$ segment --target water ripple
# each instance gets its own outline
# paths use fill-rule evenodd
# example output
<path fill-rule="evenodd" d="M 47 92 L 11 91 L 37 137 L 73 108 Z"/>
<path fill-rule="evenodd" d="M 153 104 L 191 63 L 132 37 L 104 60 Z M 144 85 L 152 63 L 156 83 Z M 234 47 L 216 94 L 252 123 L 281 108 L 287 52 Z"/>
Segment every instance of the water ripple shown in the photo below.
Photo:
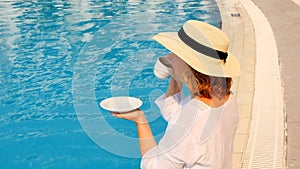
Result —
<path fill-rule="evenodd" d="M 157 79 L 153 74 L 153 67 L 156 59 L 169 52 L 151 39 L 156 32 L 178 30 L 187 19 L 197 19 L 206 21 L 218 26 L 220 18 L 215 2 L 210 0 L 194 1 L 183 0 L 173 1 L 169 0 L 157 1 L 134 1 L 120 0 L 108 1 L 102 0 L 26 1 L 8 0 L 1 1 L 0 8 L 0 104 L 0 137 L 3 142 L 0 147 L 5 154 L 9 154 L 6 159 L 0 158 L 1 165 L 5 168 L 24 168 L 39 168 L 65 166 L 57 168 L 68 168 L 70 164 L 60 161 L 70 159 L 65 153 L 69 153 L 74 161 L 80 163 L 78 159 L 83 158 L 72 151 L 78 150 L 85 151 L 81 146 L 84 141 L 92 151 L 85 154 L 87 161 L 94 159 L 95 154 L 102 158 L 89 168 L 94 168 L 106 158 L 112 158 L 116 165 L 115 168 L 119 168 L 118 162 L 125 165 L 121 166 L 136 166 L 130 168 L 139 168 L 136 160 L 133 165 L 126 159 L 118 158 L 101 150 L 90 141 L 79 125 L 78 119 L 93 120 L 103 118 L 119 132 L 129 136 L 135 136 L 134 128 L 126 121 L 120 126 L 120 121 L 114 119 L 108 114 L 89 114 L 89 116 L 76 116 L 73 97 L 76 92 L 72 88 L 72 81 L 79 79 L 86 75 L 96 75 L 92 79 L 94 84 L 83 82 L 76 87 L 80 89 L 90 89 L 95 99 L 88 95 L 83 95 L 83 104 L 96 100 L 98 102 L 113 94 L 128 93 L 142 99 L 144 103 L 144 109 L 152 120 L 156 120 L 156 114 L 148 113 L 158 109 L 152 106 L 156 89 L 162 92 L 166 88 L 167 82 Z M 154 133 L 162 133 L 164 121 L 154 125 Z M 98 134 L 109 135 L 115 133 L 112 131 L 99 131 Z M 82 74 L 74 75 L 75 63 Z M 17 148 L 11 150 L 11 147 L 22 147 L 22 152 Z M 62 153 L 55 156 L 51 156 L 57 152 Z M 84 54 L 84 59 L 78 60 Z M 46 160 L 42 162 L 38 160 Z"/>

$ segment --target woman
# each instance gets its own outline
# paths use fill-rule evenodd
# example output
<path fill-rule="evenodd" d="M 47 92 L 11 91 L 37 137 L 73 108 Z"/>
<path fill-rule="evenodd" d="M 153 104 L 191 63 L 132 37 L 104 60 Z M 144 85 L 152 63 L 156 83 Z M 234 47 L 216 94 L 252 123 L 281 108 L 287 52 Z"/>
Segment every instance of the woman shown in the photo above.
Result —
<path fill-rule="evenodd" d="M 184 168 L 203 169 L 231 169 L 232 165 L 233 141 L 238 122 L 238 111 L 235 100 L 230 90 L 232 79 L 240 74 L 239 64 L 236 58 L 231 54 L 227 52 L 229 41 L 226 35 L 216 27 L 200 21 L 190 20 L 185 23 L 179 32 L 167 32 L 158 34 L 153 38 L 173 53 L 166 56 L 172 63 L 173 67 L 173 71 L 168 88 L 165 94 L 158 98 L 156 102 L 160 109 L 163 117 L 169 122 L 164 136 L 157 145 L 154 139 L 143 111 L 137 110 L 126 114 L 112 113 L 113 116 L 130 120 L 136 123 L 142 156 L 141 168 L 154 169 Z M 184 98 L 181 93 L 183 82 L 189 89 L 192 96 Z"/>

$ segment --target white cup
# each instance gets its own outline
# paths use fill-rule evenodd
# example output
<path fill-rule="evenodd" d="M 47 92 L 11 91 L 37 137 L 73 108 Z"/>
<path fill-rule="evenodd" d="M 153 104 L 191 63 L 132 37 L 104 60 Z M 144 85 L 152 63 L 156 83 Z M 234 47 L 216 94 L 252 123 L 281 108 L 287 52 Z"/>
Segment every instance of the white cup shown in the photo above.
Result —
<path fill-rule="evenodd" d="M 170 60 L 164 57 L 159 57 L 156 62 L 154 68 L 154 72 L 155 76 L 159 78 L 164 80 L 165 79 L 170 75 L 172 74 L 172 64 Z"/>

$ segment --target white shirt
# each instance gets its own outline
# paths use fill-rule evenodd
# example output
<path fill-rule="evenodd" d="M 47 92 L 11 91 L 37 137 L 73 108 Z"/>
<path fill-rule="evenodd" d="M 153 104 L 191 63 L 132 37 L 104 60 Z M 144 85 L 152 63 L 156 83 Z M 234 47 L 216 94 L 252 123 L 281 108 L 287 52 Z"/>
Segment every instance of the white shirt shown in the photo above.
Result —
<path fill-rule="evenodd" d="M 197 99 L 183 98 L 180 93 L 165 99 L 165 95 L 160 96 L 156 101 L 156 103 L 160 109 L 163 117 L 168 123 L 168 124 L 165 134 L 160 141 L 159 144 L 150 150 L 142 157 L 141 166 L 142 169 L 232 169 L 232 164 L 233 142 L 238 123 L 239 115 L 238 110 L 234 96 L 231 94 L 228 100 L 221 106 L 217 108 L 213 108 L 209 106 Z"/>

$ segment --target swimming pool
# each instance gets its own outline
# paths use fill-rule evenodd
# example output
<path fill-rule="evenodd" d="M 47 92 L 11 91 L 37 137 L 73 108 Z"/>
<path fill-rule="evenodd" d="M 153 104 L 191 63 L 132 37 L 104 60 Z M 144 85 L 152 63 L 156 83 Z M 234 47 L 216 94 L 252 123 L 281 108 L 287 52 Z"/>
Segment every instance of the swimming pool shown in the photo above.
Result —
<path fill-rule="evenodd" d="M 158 32 L 179 30 L 180 26 L 188 19 L 199 19 L 219 27 L 220 16 L 216 3 L 212 0 L 197 0 L 125 1 L 120 0 L 110 1 L 83 0 L 47 1 L 14 1 L 8 0 L 0 2 L 0 94 L 0 145 L 1 153 L 0 160 L 1 168 L 104 168 L 113 169 L 128 168 L 132 169 L 139 168 L 140 159 L 136 133 L 134 124 L 124 120 L 112 118 L 107 111 L 100 108 L 99 102 L 105 98 L 112 96 L 126 95 L 140 98 L 144 102 L 142 108 L 145 112 L 157 141 L 162 135 L 166 125 L 165 121 L 160 117 L 158 109 L 153 103 L 154 99 L 166 89 L 167 81 L 160 80 L 154 77 L 152 69 L 157 58 L 169 52 L 150 38 Z"/>

